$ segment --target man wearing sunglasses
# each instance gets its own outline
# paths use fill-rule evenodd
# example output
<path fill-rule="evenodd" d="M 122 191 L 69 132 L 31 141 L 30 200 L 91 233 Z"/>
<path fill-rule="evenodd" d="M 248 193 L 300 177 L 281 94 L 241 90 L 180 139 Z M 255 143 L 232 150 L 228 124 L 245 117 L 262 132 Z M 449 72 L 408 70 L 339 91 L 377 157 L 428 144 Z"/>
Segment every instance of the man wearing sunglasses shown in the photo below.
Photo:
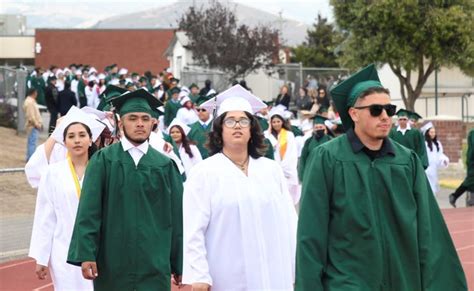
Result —
<path fill-rule="evenodd" d="M 200 105 L 209 100 L 212 96 L 200 96 L 196 101 L 196 111 L 198 112 L 198 116 L 199 120 L 194 123 L 190 125 L 191 130 L 187 136 L 190 140 L 194 141 L 200 152 L 202 157 L 202 159 L 206 159 L 209 155 L 208 150 L 205 146 L 207 139 L 208 133 L 210 132 L 212 119 L 212 114 L 204 108 L 200 106 Z"/>
<path fill-rule="evenodd" d="M 391 126 L 391 118 L 395 113 L 395 106 L 391 105 L 389 91 L 380 83 L 375 66 L 369 65 L 332 89 L 331 93 L 347 133 L 317 147 L 310 153 L 303 177 L 297 240 L 296 290 L 467 290 L 465 276 L 449 233 L 428 182 L 421 162 L 414 152 L 388 138 Z"/>
<path fill-rule="evenodd" d="M 409 120 L 411 116 L 412 112 L 404 109 L 399 109 L 396 114 L 398 117 L 398 126 L 392 129 L 389 135 L 389 137 L 404 146 L 412 150 L 417 154 L 421 161 L 425 170 L 428 166 L 428 158 L 426 150 L 425 141 L 423 134 L 417 128 L 413 128 Z"/>

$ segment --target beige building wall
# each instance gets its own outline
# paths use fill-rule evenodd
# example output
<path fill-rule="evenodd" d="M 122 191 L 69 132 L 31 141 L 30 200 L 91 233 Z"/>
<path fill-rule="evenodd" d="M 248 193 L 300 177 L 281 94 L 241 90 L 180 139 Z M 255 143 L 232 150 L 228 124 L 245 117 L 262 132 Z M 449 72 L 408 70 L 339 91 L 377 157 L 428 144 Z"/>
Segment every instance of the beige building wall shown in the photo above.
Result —
<path fill-rule="evenodd" d="M 0 59 L 35 59 L 35 36 L 0 36 Z"/>

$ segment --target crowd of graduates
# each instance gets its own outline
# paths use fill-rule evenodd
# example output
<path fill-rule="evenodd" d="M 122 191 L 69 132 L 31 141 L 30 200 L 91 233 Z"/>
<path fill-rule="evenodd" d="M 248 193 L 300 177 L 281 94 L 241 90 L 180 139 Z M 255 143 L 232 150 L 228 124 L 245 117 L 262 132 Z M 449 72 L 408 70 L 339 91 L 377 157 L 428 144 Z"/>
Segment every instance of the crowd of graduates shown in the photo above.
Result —
<path fill-rule="evenodd" d="M 50 266 L 56 289 L 92 290 L 92 279 L 97 290 L 169 289 L 169 274 L 176 284 L 190 283 L 197 290 L 257 290 L 291 290 L 295 281 L 294 269 L 296 256 L 296 289 L 301 290 L 348 290 L 349 286 L 357 286 L 358 290 L 442 290 L 447 286 L 465 287 L 462 270 L 433 195 L 437 190 L 437 168 L 448 163 L 431 123 L 419 129 L 419 114 L 389 104 L 388 92 L 373 75 L 374 67 L 368 67 L 335 86 L 326 101 L 320 100 L 295 115 L 289 108 L 284 91 L 274 100 L 264 103 L 244 86 L 237 84 L 222 92 L 215 92 L 209 79 L 201 89 L 197 83 L 184 86 L 166 70 L 156 76 L 148 72 L 141 76 L 114 65 L 108 66 L 101 74 L 91 67 L 74 64 L 64 69 L 52 67 L 46 73 L 37 68 L 30 77 L 28 85 L 38 90 L 38 103 L 46 104 L 51 115 L 50 138 L 36 149 L 25 168 L 30 185 L 39 189 L 29 256 L 37 260 L 37 275 L 41 279 L 47 275 Z M 372 138 L 380 144 L 376 151 L 362 142 L 364 130 L 380 121 L 385 135 Z M 71 90 L 76 100 L 64 111 L 61 92 Z M 432 269 L 440 264 L 459 272 L 458 276 Z M 301 207 L 296 236 L 296 210 Z M 400 274 L 410 263 L 416 265 L 408 271 Z M 445 247 L 446 254 L 432 253 Z M 371 98 L 380 102 L 367 105 Z M 372 77 L 363 76 L 369 69 Z M 393 115 L 399 116 L 392 126 Z M 372 251 L 378 255 L 371 261 Z"/>

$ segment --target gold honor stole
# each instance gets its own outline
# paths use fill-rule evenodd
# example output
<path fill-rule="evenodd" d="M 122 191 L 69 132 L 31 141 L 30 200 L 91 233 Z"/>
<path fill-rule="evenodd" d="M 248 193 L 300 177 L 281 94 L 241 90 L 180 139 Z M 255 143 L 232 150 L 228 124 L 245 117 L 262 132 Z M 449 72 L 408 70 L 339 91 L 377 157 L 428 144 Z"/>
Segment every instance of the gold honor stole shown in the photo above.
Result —
<path fill-rule="evenodd" d="M 278 137 L 279 145 L 280 145 L 279 149 L 280 155 L 281 160 L 283 160 L 286 153 L 287 147 L 287 136 L 288 134 L 286 129 L 282 128 Z"/>
<path fill-rule="evenodd" d="M 81 188 L 78 177 L 75 170 L 74 166 L 73 166 L 71 158 L 68 156 L 67 158 L 71 173 L 73 177 L 75 185 L 76 190 L 76 194 L 78 198 L 80 198 Z"/>

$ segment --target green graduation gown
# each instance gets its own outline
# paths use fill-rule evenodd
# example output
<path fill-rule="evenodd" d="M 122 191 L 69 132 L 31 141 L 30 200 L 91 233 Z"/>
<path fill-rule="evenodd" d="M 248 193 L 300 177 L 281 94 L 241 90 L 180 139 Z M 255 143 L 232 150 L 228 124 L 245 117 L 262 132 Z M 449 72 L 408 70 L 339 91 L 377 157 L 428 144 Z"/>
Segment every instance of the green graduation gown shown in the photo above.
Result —
<path fill-rule="evenodd" d="M 310 157 L 304 176 L 297 237 L 296 290 L 314 291 L 323 290 L 394 290 L 424 291 L 467 290 L 465 276 L 449 233 L 425 175 L 421 162 L 414 152 L 396 143 L 392 143 L 394 155 L 386 155 L 372 161 L 363 151 L 354 152 L 346 135 L 342 135 L 314 149 Z"/>
<path fill-rule="evenodd" d="M 465 187 L 470 191 L 474 191 L 474 130 L 471 130 L 468 135 L 467 141 L 468 145 L 466 160 L 467 168 L 467 174 L 465 179 L 462 184 Z"/>
<path fill-rule="evenodd" d="M 402 145 L 412 150 L 417 154 L 421 161 L 425 170 L 428 166 L 428 158 L 426 150 L 425 141 L 422 132 L 415 128 L 408 129 L 403 135 L 396 127 L 391 129 L 389 136 L 391 138 Z"/>
<path fill-rule="evenodd" d="M 197 100 L 200 96 L 199 94 L 194 95 L 190 93 L 189 95 L 188 95 L 192 102 L 192 103 L 196 104 Z"/>
<path fill-rule="evenodd" d="M 87 106 L 87 98 L 85 94 L 85 90 L 86 84 L 85 84 L 83 79 L 81 78 L 78 82 L 77 89 L 77 93 L 79 97 L 79 103 L 80 108 Z"/>
<path fill-rule="evenodd" d="M 31 77 L 30 81 L 31 87 L 36 89 L 37 91 L 38 96 L 37 97 L 37 103 L 41 105 L 46 105 L 45 96 L 45 92 L 44 92 L 46 87 L 45 82 L 41 75 L 39 76 L 35 76 Z"/>
<path fill-rule="evenodd" d="M 190 140 L 194 141 L 200 152 L 202 157 L 202 159 L 206 159 L 209 155 L 208 150 L 205 146 L 205 145 L 207 141 L 208 134 L 210 131 L 212 124 L 211 122 L 206 128 L 203 128 L 203 127 L 199 121 L 196 122 L 190 125 L 191 130 L 190 131 L 187 136 Z"/>
<path fill-rule="evenodd" d="M 116 143 L 97 152 L 91 159 L 86 171 L 67 262 L 78 265 L 86 261 L 97 261 L 98 277 L 94 281 L 94 290 L 170 290 L 170 274 L 182 274 L 182 182 L 179 172 L 172 161 L 151 147 L 136 166 L 130 154 L 124 151 L 121 143 Z"/>
<path fill-rule="evenodd" d="M 291 125 L 291 130 L 296 138 L 296 136 L 303 136 L 304 134 L 297 126 Z"/>
<path fill-rule="evenodd" d="M 268 120 L 264 118 L 259 116 L 255 116 L 257 119 L 262 130 L 263 131 L 267 130 L 269 128 L 269 124 Z"/>
<path fill-rule="evenodd" d="M 166 127 L 170 125 L 173 120 L 176 116 L 177 115 L 177 111 L 181 108 L 181 106 L 180 102 L 172 102 L 171 99 L 166 102 L 164 116 L 164 123 Z"/>
<path fill-rule="evenodd" d="M 312 150 L 318 146 L 332 139 L 331 138 L 330 136 L 326 134 L 321 138 L 319 140 L 312 136 L 305 141 L 301 154 L 298 165 L 298 176 L 300 181 L 302 181 L 303 177 L 303 175 L 307 161 Z"/>
<path fill-rule="evenodd" d="M 265 157 L 270 159 L 274 160 L 274 149 L 269 139 L 268 138 L 264 138 L 264 142 L 267 146 L 267 151 L 266 149 Z"/>

